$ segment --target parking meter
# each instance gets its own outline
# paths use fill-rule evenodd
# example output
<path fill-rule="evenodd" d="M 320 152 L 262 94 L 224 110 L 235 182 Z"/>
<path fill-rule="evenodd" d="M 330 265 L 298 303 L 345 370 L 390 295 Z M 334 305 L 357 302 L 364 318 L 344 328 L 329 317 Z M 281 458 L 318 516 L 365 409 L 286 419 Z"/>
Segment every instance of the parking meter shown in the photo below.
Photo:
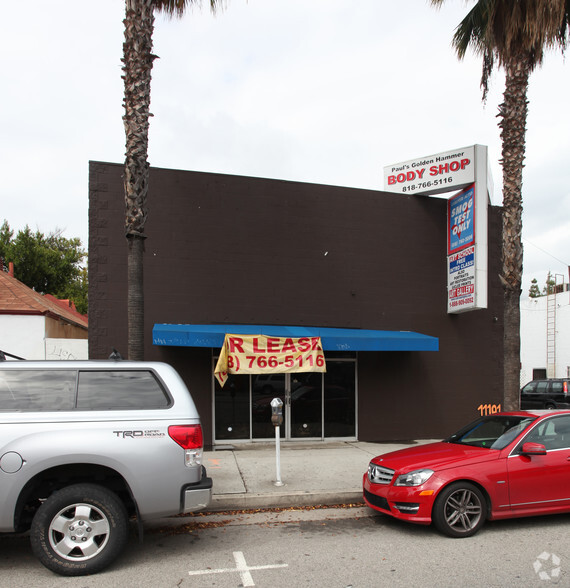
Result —
<path fill-rule="evenodd" d="M 274 398 L 271 402 L 271 410 L 272 412 L 271 421 L 274 426 L 280 426 L 283 422 L 283 401 L 279 398 Z"/>

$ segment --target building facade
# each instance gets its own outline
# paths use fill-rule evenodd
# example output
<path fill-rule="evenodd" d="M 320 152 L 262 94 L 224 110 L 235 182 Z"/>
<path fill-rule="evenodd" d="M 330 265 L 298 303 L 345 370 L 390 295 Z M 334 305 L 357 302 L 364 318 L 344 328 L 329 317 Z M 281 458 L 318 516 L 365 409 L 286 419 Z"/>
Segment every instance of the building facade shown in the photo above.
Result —
<path fill-rule="evenodd" d="M 355 439 L 371 441 L 441 437 L 482 413 L 499 410 L 503 391 L 503 297 L 499 281 L 501 222 L 500 208 L 488 207 L 489 257 L 488 309 L 447 315 L 446 217 L 448 204 L 445 199 L 276 180 L 151 168 L 145 248 L 145 358 L 169 362 L 179 371 L 192 392 L 202 418 L 207 443 L 214 445 L 272 439 L 269 400 L 278 396 L 285 401 L 285 421 L 281 432 L 285 439 Z M 113 347 L 127 352 L 127 248 L 124 233 L 123 166 L 91 161 L 89 192 L 89 357 L 106 358 Z M 266 332 L 282 337 L 321 333 L 327 366 L 326 373 L 235 375 L 221 388 L 212 374 L 225 334 L 239 329 L 246 333 Z"/>

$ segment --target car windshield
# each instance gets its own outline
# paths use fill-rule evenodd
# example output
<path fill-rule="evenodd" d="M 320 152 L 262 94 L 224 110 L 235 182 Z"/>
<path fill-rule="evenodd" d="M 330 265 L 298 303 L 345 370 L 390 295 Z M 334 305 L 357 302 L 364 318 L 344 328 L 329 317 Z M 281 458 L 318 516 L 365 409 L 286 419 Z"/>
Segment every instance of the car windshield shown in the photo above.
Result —
<path fill-rule="evenodd" d="M 444 441 L 451 443 L 501 450 L 504 448 L 512 441 L 535 420 L 535 417 L 526 416 L 496 415 L 482 417 L 455 433 Z"/>

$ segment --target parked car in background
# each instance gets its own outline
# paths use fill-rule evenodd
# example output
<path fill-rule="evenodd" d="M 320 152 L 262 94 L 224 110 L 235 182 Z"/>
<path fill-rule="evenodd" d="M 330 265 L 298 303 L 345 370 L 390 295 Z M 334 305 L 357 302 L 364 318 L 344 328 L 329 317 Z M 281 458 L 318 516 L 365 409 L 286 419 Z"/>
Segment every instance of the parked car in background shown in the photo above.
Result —
<path fill-rule="evenodd" d="M 570 411 L 519 411 L 500 413 L 480 418 L 443 441 L 404 449 L 375 457 L 363 477 L 363 493 L 365 501 L 371 508 L 405 521 L 422 524 L 434 523 L 437 529 L 450 537 L 467 537 L 476 533 L 487 520 L 570 512 Z"/>
<path fill-rule="evenodd" d="M 537 379 L 530 382 L 521 389 L 520 402 L 522 410 L 537 409 L 565 409 L 570 408 L 570 379 L 558 378 L 552 378 L 550 379 Z"/>

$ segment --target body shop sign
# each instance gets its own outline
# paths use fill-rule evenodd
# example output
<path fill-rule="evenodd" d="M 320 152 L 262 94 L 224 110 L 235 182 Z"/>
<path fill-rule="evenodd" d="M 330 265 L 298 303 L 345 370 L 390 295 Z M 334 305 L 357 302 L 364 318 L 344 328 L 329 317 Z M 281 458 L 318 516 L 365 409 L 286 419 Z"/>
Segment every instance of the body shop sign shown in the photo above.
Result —
<path fill-rule="evenodd" d="M 475 153 L 474 146 L 471 146 L 451 151 L 415 159 L 384 167 L 384 191 L 411 194 L 434 194 L 459 189 L 475 181 Z"/>
<path fill-rule="evenodd" d="M 223 346 L 214 373 L 222 388 L 228 378 L 228 374 L 251 374 L 301 372 L 326 372 L 326 365 L 320 337 L 285 338 L 260 335 L 244 335 L 226 334 Z"/>

